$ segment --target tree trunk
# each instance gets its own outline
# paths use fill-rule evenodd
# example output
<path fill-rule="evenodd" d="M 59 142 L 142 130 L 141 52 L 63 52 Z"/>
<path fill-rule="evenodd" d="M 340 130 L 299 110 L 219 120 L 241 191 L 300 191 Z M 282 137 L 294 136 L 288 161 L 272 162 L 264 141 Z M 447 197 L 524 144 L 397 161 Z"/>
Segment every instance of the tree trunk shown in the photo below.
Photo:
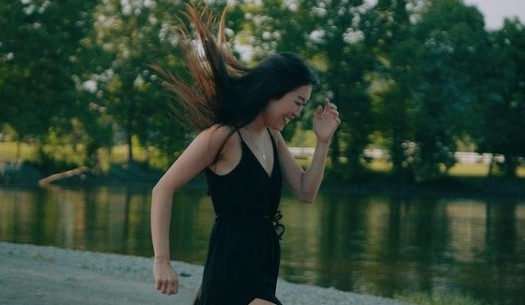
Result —
<path fill-rule="evenodd" d="M 516 178 L 517 176 L 517 172 L 516 174 L 517 168 L 517 161 L 515 157 L 511 155 L 504 155 L 504 161 L 503 165 L 504 175 L 507 178 Z"/>
<path fill-rule="evenodd" d="M 132 136 L 130 132 L 128 130 L 127 137 L 127 142 L 128 146 L 127 159 L 128 164 L 133 162 L 133 153 L 132 140 Z"/>

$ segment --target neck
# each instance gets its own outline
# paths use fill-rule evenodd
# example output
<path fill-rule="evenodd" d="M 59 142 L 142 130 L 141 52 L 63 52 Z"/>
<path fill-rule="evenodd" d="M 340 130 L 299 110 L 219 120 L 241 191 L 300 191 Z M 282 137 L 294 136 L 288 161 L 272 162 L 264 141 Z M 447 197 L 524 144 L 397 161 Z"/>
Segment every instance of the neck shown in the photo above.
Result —
<path fill-rule="evenodd" d="M 256 158 L 262 158 L 262 160 L 266 160 L 266 156 L 264 148 L 267 142 L 264 134 L 266 130 L 266 124 L 264 124 L 264 121 L 260 116 L 242 128 L 244 136 L 245 136 L 244 140 L 257 150 L 255 152 L 261 156 Z"/>
<path fill-rule="evenodd" d="M 262 136 L 266 128 L 266 125 L 263 120 L 261 116 L 258 116 L 258 117 L 244 127 L 243 126 L 244 129 L 255 137 L 257 137 Z"/>

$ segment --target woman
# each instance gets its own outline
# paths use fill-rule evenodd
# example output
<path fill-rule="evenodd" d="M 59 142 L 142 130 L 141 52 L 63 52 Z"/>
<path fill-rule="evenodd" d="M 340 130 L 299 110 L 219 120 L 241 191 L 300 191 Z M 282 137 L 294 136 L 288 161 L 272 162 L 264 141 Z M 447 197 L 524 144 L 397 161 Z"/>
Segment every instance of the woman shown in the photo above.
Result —
<path fill-rule="evenodd" d="M 179 34 L 189 72 L 194 80 L 194 86 L 189 86 L 179 78 L 157 68 L 167 80 L 167 88 L 177 94 L 184 107 L 185 116 L 200 132 L 154 187 L 152 195 L 151 224 L 154 253 L 154 274 L 157 290 L 169 295 L 177 293 L 179 282 L 177 274 L 170 265 L 169 228 L 173 195 L 201 171 L 205 171 L 214 208 L 217 217 L 211 234 L 207 261 L 204 270 L 202 285 L 194 304 L 205 305 L 246 305 L 281 304 L 275 295 L 280 256 L 279 234 L 285 229 L 278 222 L 280 215 L 278 208 L 283 182 L 301 202 L 314 202 L 322 179 L 330 141 L 340 122 L 336 106 L 327 101 L 316 109 L 313 125 L 317 143 L 311 164 L 305 172 L 290 153 L 280 132 L 290 120 L 299 116 L 310 97 L 313 85 L 318 83 L 317 75 L 296 55 L 289 53 L 272 54 L 252 69 L 241 65 L 224 45 L 224 13 L 221 19 L 216 40 L 210 31 L 212 16 L 208 8 L 200 12 L 194 7 L 188 5 L 186 14 L 203 47 L 201 48 L 191 40 L 192 33 L 187 26 Z"/>

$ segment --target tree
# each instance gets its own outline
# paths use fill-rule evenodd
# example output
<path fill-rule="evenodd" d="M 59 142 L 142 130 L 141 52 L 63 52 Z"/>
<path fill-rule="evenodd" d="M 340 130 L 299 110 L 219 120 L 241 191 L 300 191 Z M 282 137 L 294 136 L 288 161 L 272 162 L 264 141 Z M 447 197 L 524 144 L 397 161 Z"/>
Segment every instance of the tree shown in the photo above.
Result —
<path fill-rule="evenodd" d="M 423 180 L 432 179 L 440 176 L 455 163 L 454 155 L 457 141 L 466 134 L 468 124 L 475 117 L 471 116 L 470 106 L 476 102 L 478 85 L 482 82 L 484 50 L 487 45 L 487 34 L 484 28 L 483 17 L 477 8 L 464 5 L 461 0 L 444 0 L 434 2 L 422 13 L 421 18 L 415 25 L 415 37 L 419 46 L 416 56 L 417 66 L 413 71 L 419 80 L 414 86 L 415 118 L 416 131 L 414 139 L 416 146 L 414 157 L 414 173 L 417 178 Z"/>
<path fill-rule="evenodd" d="M 487 49 L 484 63 L 485 69 L 483 86 L 480 86 L 479 95 L 480 102 L 473 107 L 473 112 L 478 114 L 480 118 L 477 125 L 472 127 L 470 131 L 477 145 L 480 152 L 504 155 L 504 161 L 500 166 L 504 177 L 515 177 L 517 168 L 519 164 L 519 157 L 525 156 L 525 136 L 523 132 L 525 125 L 525 29 L 518 19 L 513 20 L 505 20 L 503 29 L 490 33 L 490 45 Z"/>
<path fill-rule="evenodd" d="M 411 153 L 415 130 L 414 118 L 413 86 L 418 77 L 413 72 L 416 64 L 415 56 L 418 45 L 413 36 L 413 26 L 410 19 L 416 15 L 417 11 L 408 12 L 408 1 L 380 0 L 363 18 L 362 25 L 365 35 L 365 44 L 373 53 L 375 57 L 375 68 L 372 76 L 375 90 L 372 90 L 372 95 L 376 101 L 374 105 L 375 115 L 375 129 L 381 133 L 386 141 L 392 165 L 392 172 L 398 178 L 409 181 L 413 180 Z"/>
<path fill-rule="evenodd" d="M 64 1 L 60 3 L 47 1 L 2 1 L 1 7 L 2 15 L 0 40 L 1 44 L 0 53 L 2 72 L 0 76 L 0 94 L 3 111 L 3 120 L 16 131 L 19 141 L 31 138 L 39 145 L 39 155 L 46 160 L 46 153 L 43 148 L 51 132 L 60 137 L 68 134 L 72 127 L 70 118 L 75 115 L 75 85 L 73 77 L 76 71 L 80 42 L 90 27 L 90 10 L 96 1 Z"/>
<path fill-rule="evenodd" d="M 174 47 L 176 43 L 170 29 L 180 9 L 180 3 L 147 1 L 143 2 L 126 2 L 111 0 L 98 5 L 96 12 L 95 32 L 92 37 L 92 43 L 102 50 L 106 57 L 105 62 L 93 66 L 97 69 L 84 75 L 85 81 L 95 81 L 99 89 L 97 101 L 98 105 L 105 108 L 117 126 L 123 130 L 124 140 L 128 147 L 127 159 L 130 163 L 134 158 L 134 138 L 138 141 L 135 144 L 146 148 L 151 145 L 159 147 L 163 153 L 174 154 L 174 147 L 181 146 L 181 138 L 184 139 L 184 129 L 169 122 L 166 93 L 158 85 L 156 76 L 149 67 L 152 64 L 158 64 L 168 69 L 175 68 L 180 61 Z"/>

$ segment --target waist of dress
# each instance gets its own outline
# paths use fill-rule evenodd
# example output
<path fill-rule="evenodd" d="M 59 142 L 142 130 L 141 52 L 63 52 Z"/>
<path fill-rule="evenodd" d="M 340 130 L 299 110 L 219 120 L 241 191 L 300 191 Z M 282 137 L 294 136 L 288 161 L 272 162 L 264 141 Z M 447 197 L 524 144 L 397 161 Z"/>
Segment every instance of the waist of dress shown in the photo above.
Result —
<path fill-rule="evenodd" d="M 261 214 L 249 213 L 238 211 L 230 211 L 228 212 L 224 212 L 216 215 L 216 220 L 224 218 L 242 218 L 255 219 L 259 219 L 273 221 L 274 217 L 274 216 L 266 214 Z"/>
<path fill-rule="evenodd" d="M 285 226 L 279 222 L 283 216 L 279 210 L 273 215 L 261 214 L 253 213 L 249 213 L 238 211 L 232 211 L 224 212 L 217 214 L 215 219 L 216 221 L 221 219 L 228 218 L 232 218 L 237 219 L 241 218 L 246 219 L 259 219 L 267 222 L 273 226 L 280 240 L 283 235 L 285 230 Z"/>

